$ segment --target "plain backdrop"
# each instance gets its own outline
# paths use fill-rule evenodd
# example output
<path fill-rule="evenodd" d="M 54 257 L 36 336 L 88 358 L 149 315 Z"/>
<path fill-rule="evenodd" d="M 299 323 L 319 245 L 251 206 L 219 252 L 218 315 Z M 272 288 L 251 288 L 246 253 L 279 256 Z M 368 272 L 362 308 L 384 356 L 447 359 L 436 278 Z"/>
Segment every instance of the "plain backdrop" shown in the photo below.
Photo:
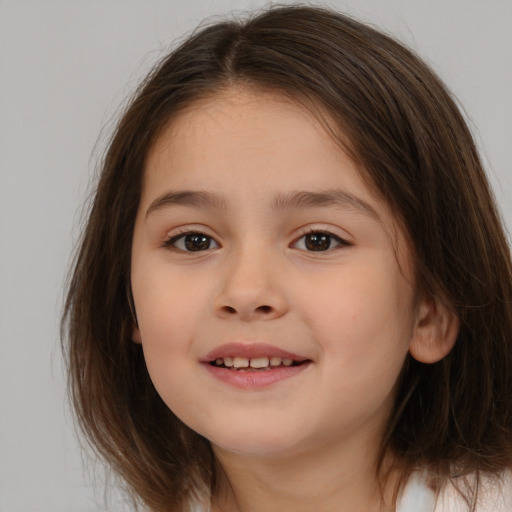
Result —
<path fill-rule="evenodd" d="M 114 497 L 106 504 L 103 476 L 93 484 L 94 466 L 84 462 L 73 432 L 72 418 L 66 403 L 65 381 L 59 345 L 59 321 L 65 276 L 78 230 L 80 211 L 117 111 L 145 73 L 180 38 L 206 17 L 262 6 L 263 1 L 209 0 L 38 0 L 0 0 L 0 324 L 0 512 L 72 512 L 128 510 Z M 381 27 L 414 48 L 442 77 L 461 102 L 483 155 L 507 225 L 512 226 L 512 0 L 332 0 L 323 3 Z"/>

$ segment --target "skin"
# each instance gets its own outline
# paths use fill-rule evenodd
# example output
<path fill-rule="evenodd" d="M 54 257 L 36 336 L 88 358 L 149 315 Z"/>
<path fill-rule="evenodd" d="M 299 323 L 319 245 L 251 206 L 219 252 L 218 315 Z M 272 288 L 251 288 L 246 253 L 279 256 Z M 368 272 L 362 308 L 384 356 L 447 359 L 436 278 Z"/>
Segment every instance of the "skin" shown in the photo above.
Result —
<path fill-rule="evenodd" d="M 133 237 L 132 286 L 138 323 L 133 334 L 134 341 L 142 344 L 149 373 L 162 399 L 184 423 L 210 440 L 221 469 L 220 491 L 213 499 L 214 511 L 309 510 L 312 502 L 318 511 L 393 510 L 381 498 L 375 476 L 375 464 L 385 424 L 393 403 L 394 387 L 408 351 L 427 362 L 439 359 L 448 351 L 457 327 L 440 306 L 416 295 L 412 262 L 404 237 L 388 207 L 367 187 L 354 163 L 328 135 L 309 111 L 279 96 L 237 88 L 195 104 L 165 128 L 148 155 L 140 204 Z M 238 389 L 213 377 L 200 360 L 215 347 L 228 342 L 249 343 L 264 342 L 309 358 L 312 363 L 300 374 L 261 389 Z M 320 205 L 275 205 L 276 197 L 288 197 L 298 191 L 317 192 L 341 190 L 341 203 Z M 215 193 L 219 199 L 215 204 L 182 204 L 161 200 L 167 193 L 186 190 Z M 205 250 L 187 251 L 184 235 L 190 231 L 203 233 L 210 245 Z M 310 251 L 308 231 L 328 233 L 329 250 Z"/>

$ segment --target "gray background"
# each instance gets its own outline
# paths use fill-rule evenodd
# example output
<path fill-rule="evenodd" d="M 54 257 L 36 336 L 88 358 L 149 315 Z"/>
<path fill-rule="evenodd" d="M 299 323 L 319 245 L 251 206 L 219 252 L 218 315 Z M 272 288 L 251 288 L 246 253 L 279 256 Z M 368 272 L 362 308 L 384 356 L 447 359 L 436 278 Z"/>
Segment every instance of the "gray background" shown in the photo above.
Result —
<path fill-rule="evenodd" d="M 71 414 L 67 408 L 58 333 L 63 284 L 73 244 L 77 237 L 81 207 L 116 112 L 138 81 L 174 40 L 192 29 L 203 17 L 264 5 L 263 1 L 193 0 L 44 1 L 0 0 L 0 301 L 0 512 L 80 512 L 105 510 L 104 479 L 101 475 L 93 487 L 94 465 L 84 462 L 73 433 Z M 343 0 L 323 2 L 384 28 L 419 52 L 443 78 L 462 103 L 483 155 L 507 224 L 512 227 L 512 139 L 512 0 Z M 124 509 L 114 497 L 107 507 L 111 511 Z"/>

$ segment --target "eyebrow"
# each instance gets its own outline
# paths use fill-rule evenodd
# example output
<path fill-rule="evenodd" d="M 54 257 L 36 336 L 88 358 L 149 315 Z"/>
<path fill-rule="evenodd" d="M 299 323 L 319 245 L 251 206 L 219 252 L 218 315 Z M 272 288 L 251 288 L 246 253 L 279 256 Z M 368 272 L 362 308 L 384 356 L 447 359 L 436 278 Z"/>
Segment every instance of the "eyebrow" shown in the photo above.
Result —
<path fill-rule="evenodd" d="M 146 212 L 146 218 L 153 212 L 163 208 L 177 205 L 209 209 L 227 209 L 227 203 L 223 197 L 213 192 L 188 190 L 183 190 L 181 191 L 170 191 L 158 197 L 151 203 Z"/>
<path fill-rule="evenodd" d="M 287 193 L 278 193 L 271 202 L 271 209 L 278 211 L 297 209 L 305 209 L 319 207 L 336 207 L 355 211 L 380 221 L 378 213 L 369 203 L 354 195 L 342 190 L 333 189 L 318 192 L 304 191 L 294 191 Z M 158 197 L 151 203 L 146 212 L 146 218 L 152 213 L 161 209 L 178 205 L 198 208 L 227 210 L 227 202 L 225 198 L 215 192 L 198 190 L 180 190 L 178 191 L 170 191 Z"/>
<path fill-rule="evenodd" d="M 306 191 L 291 192 L 286 194 L 282 193 L 278 194 L 272 202 L 272 208 L 276 210 L 295 209 L 304 209 L 316 207 L 340 207 L 344 209 L 354 210 L 367 216 L 380 220 L 378 213 L 368 202 L 346 191 L 335 189 L 316 192 Z"/>

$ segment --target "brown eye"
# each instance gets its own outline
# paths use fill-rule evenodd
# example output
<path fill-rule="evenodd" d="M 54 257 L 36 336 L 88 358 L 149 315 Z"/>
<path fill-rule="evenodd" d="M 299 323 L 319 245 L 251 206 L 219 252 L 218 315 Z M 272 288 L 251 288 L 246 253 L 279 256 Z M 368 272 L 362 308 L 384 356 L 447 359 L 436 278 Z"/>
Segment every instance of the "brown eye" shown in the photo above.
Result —
<path fill-rule="evenodd" d="M 304 235 L 297 240 L 294 245 L 296 248 L 308 251 L 317 251 L 315 252 L 327 251 L 335 248 L 341 245 L 349 245 L 347 242 L 336 236 L 330 233 L 319 231 L 311 232 Z"/>
<path fill-rule="evenodd" d="M 200 251 L 209 249 L 211 242 L 211 238 L 205 235 L 201 234 L 191 234 L 184 237 L 184 245 L 188 251 Z"/>
<path fill-rule="evenodd" d="M 215 240 L 209 236 L 202 233 L 186 233 L 171 238 L 165 242 L 165 246 L 170 246 L 176 249 L 187 252 L 195 252 L 204 251 L 220 247 Z"/>
<path fill-rule="evenodd" d="M 305 236 L 305 240 L 304 242 L 307 249 L 311 251 L 324 251 L 329 249 L 331 245 L 331 238 L 329 235 L 322 233 L 313 233 Z"/>

